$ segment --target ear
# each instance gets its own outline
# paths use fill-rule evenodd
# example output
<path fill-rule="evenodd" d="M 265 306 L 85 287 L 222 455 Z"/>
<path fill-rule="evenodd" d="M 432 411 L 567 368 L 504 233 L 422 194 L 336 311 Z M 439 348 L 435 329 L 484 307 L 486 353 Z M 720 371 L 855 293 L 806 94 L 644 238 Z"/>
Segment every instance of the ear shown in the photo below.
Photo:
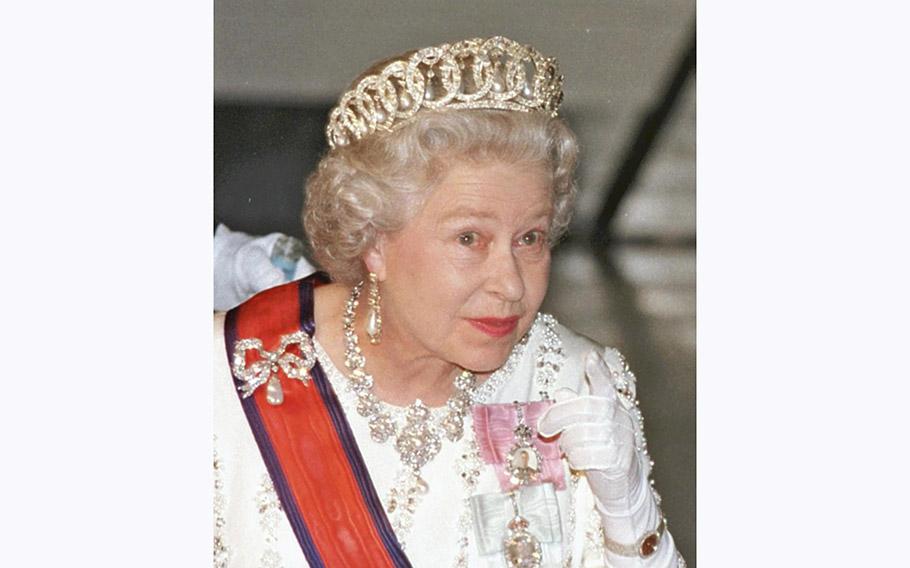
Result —
<path fill-rule="evenodd" d="M 367 270 L 376 274 L 379 281 L 384 281 L 386 277 L 386 265 L 385 252 L 387 243 L 385 235 L 379 234 L 372 246 L 366 250 L 362 258 Z"/>

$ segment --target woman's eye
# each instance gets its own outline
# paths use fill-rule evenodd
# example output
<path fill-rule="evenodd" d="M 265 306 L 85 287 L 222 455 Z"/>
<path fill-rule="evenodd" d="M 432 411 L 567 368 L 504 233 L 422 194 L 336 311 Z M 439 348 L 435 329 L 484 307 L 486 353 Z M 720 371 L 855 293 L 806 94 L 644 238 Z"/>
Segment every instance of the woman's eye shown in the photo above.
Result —
<path fill-rule="evenodd" d="M 519 238 L 519 243 L 524 246 L 531 246 L 538 245 L 543 239 L 543 234 L 539 231 L 533 231 L 526 233 Z"/>
<path fill-rule="evenodd" d="M 478 238 L 476 233 L 472 232 L 468 232 L 462 234 L 458 236 L 458 241 L 460 245 L 467 246 L 472 246 L 477 243 Z"/>

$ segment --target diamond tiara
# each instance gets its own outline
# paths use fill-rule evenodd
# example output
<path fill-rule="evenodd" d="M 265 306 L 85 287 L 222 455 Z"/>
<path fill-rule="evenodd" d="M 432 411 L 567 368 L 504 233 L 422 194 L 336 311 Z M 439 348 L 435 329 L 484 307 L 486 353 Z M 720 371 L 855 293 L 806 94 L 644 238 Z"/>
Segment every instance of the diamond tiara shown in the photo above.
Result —
<path fill-rule="evenodd" d="M 543 112 L 555 117 L 563 97 L 562 82 L 555 59 L 544 57 L 535 48 L 498 36 L 487 39 L 476 38 L 417 50 L 407 58 L 389 63 L 378 73 L 363 77 L 355 87 L 345 93 L 330 113 L 326 133 L 330 148 L 342 147 L 377 132 L 392 132 L 422 110 L 459 109 L 494 109 L 530 112 Z"/>

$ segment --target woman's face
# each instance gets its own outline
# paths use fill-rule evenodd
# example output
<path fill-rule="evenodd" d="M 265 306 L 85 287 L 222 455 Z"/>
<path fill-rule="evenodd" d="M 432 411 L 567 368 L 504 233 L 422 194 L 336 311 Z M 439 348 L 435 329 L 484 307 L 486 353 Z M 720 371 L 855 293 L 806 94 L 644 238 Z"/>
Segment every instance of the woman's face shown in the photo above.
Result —
<path fill-rule="evenodd" d="M 502 365 L 515 344 L 530 327 L 546 293 L 550 260 L 548 232 L 552 212 L 550 178 L 541 165 L 511 165 L 495 162 L 482 165 L 460 162 L 452 166 L 418 213 L 402 230 L 381 236 L 375 250 L 366 255 L 367 266 L 379 275 L 383 314 L 383 339 L 419 357 L 435 358 L 477 372 L 490 372 Z"/>

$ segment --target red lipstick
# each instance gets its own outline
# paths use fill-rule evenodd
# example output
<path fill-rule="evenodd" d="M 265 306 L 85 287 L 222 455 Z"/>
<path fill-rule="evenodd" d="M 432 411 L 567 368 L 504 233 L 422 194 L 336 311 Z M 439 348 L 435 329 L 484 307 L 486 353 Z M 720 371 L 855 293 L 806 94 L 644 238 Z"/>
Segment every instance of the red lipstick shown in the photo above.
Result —
<path fill-rule="evenodd" d="M 472 326 L 486 334 L 496 338 L 506 336 L 514 330 L 519 320 L 518 316 L 504 318 L 471 318 L 467 320 Z"/>

